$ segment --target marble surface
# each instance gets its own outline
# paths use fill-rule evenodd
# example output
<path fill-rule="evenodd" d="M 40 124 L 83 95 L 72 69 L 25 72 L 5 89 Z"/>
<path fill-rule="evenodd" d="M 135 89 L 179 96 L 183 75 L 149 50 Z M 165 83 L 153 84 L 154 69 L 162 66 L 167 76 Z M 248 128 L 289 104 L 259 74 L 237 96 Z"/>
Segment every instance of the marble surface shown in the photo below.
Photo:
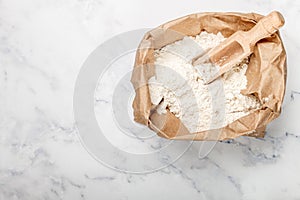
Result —
<path fill-rule="evenodd" d="M 269 0 L 249 0 L 245 1 L 235 0 L 222 1 L 218 0 L 202 1 L 190 0 L 183 1 L 107 0 L 28 0 L 24 1 L 10 0 L 1 0 L 0 6 L 0 200 L 71 199 L 116 199 L 120 200 L 133 199 L 300 199 L 300 128 L 298 116 L 300 109 L 300 99 L 299 58 L 300 48 L 299 33 L 300 1 L 290 0 L 281 1 Z M 286 19 L 286 23 L 281 32 L 288 56 L 288 80 L 285 101 L 281 117 L 270 124 L 265 139 L 241 138 L 225 142 L 218 142 L 206 158 L 199 159 L 198 153 L 201 142 L 195 142 L 181 158 L 163 169 L 150 173 L 135 174 L 116 171 L 100 163 L 91 156 L 80 142 L 73 115 L 73 96 L 75 81 L 83 62 L 96 47 L 111 37 L 120 33 L 141 28 L 150 28 L 175 18 L 191 13 L 209 11 L 226 11 L 255 12 L 265 14 L 274 9 L 281 11 Z M 126 142 L 128 151 L 143 149 L 143 145 L 132 146 Z M 133 56 L 129 57 L 127 67 L 133 62 Z M 99 98 L 99 101 L 105 104 L 107 100 Z M 101 110 L 95 113 L 101 116 Z"/>

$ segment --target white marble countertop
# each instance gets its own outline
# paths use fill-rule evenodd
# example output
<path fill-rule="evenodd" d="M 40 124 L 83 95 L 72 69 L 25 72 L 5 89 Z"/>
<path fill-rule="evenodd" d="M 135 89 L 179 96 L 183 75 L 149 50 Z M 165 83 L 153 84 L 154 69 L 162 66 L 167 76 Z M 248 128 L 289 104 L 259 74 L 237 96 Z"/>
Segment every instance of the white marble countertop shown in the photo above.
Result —
<path fill-rule="evenodd" d="M 89 200 L 100 199 L 184 199 L 300 199 L 300 128 L 298 116 L 300 109 L 300 71 L 299 62 L 300 44 L 299 35 L 300 1 L 290 0 L 281 1 L 269 0 L 265 1 L 257 0 L 242 1 L 238 0 L 215 0 L 205 1 L 188 0 L 184 1 L 106 0 L 29 0 L 25 1 L 9 0 L 1 0 L 0 5 L 0 155 L 0 200 L 18 199 L 22 200 L 49 199 L 85 199 Z M 283 13 L 286 23 L 281 32 L 288 56 L 288 80 L 285 101 L 281 117 L 270 124 L 265 139 L 241 138 L 226 142 L 219 142 L 205 158 L 199 159 L 198 153 L 201 142 L 195 142 L 188 151 L 175 162 L 156 172 L 135 174 L 116 171 L 96 161 L 81 144 L 73 115 L 73 96 L 75 81 L 82 64 L 94 49 L 112 36 L 135 29 L 154 27 L 170 20 L 192 13 L 210 11 L 225 11 L 254 12 L 265 14 L 275 9 Z M 131 146 L 130 151 L 143 148 L 143 145 Z M 106 104 L 108 100 L 99 98 L 99 102 Z M 133 56 L 128 65 L 132 64 Z"/>

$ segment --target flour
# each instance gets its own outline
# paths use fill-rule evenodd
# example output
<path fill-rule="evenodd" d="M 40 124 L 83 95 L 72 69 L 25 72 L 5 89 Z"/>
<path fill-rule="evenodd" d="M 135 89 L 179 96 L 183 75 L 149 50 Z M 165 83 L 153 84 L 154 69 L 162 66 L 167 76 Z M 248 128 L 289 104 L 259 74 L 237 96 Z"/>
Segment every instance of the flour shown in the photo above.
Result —
<path fill-rule="evenodd" d="M 225 39 L 220 32 L 217 35 L 205 32 L 202 32 L 195 37 L 186 37 L 179 41 L 175 42 L 155 51 L 155 66 L 156 76 L 149 79 L 149 86 L 151 101 L 156 106 L 159 113 L 166 113 L 167 109 L 180 119 L 190 132 L 194 133 L 211 129 L 215 129 L 223 127 L 242 117 L 247 115 L 252 111 L 261 108 L 261 104 L 257 98 L 253 96 L 246 96 L 241 94 L 241 90 L 245 89 L 247 85 L 247 79 L 245 75 L 248 66 L 246 61 L 244 61 L 222 76 L 222 78 L 215 81 L 208 85 L 204 85 L 204 74 L 212 74 L 217 68 L 209 63 L 196 66 L 192 66 L 191 59 L 200 53 L 216 46 Z"/>

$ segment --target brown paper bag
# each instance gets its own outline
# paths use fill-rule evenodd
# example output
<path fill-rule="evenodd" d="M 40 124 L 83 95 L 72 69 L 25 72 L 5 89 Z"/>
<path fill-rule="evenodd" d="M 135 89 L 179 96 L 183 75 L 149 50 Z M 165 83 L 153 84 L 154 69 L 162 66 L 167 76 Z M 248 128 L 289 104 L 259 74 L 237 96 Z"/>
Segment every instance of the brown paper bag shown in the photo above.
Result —
<path fill-rule="evenodd" d="M 263 16 L 253 13 L 248 14 L 236 13 L 200 13 L 190 15 L 168 22 L 149 32 L 144 36 L 136 53 L 136 59 L 131 81 L 135 89 L 136 95 L 133 103 L 134 115 L 134 120 L 139 123 L 146 125 L 153 130 L 158 133 L 159 136 L 171 139 L 198 140 L 223 140 L 235 138 L 241 136 L 263 137 L 265 133 L 265 129 L 267 124 L 279 116 L 285 91 L 286 81 L 286 54 L 279 33 L 274 34 L 270 37 L 262 40 L 258 42 L 251 57 L 246 74 L 248 82 L 247 88 L 241 92 L 246 95 L 251 94 L 257 96 L 263 105 L 261 109 L 253 112 L 248 115 L 237 120 L 223 128 L 194 133 L 190 133 L 177 117 L 168 111 L 166 114 L 158 114 L 151 103 L 148 85 L 147 86 L 148 79 L 155 74 L 154 65 L 154 50 L 181 39 L 185 36 L 194 36 L 203 31 L 216 34 L 220 31 L 226 38 L 238 30 L 246 31 L 252 28 Z M 272 97 L 270 101 L 264 102 L 262 98 L 268 96 Z"/>

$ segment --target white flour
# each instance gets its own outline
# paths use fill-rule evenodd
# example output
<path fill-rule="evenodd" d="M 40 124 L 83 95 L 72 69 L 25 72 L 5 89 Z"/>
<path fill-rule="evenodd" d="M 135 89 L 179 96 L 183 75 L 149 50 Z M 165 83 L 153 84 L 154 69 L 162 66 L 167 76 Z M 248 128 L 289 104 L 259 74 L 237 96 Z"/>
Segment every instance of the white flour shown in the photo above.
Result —
<path fill-rule="evenodd" d="M 253 96 L 246 96 L 241 94 L 241 90 L 245 89 L 247 84 L 247 79 L 245 75 L 248 66 L 245 62 L 235 67 L 221 78 L 208 85 L 204 85 L 202 78 L 202 74 L 208 74 L 216 68 L 210 64 L 192 67 L 190 60 L 202 51 L 216 46 L 225 39 L 221 33 L 213 34 L 203 32 L 195 37 L 186 37 L 182 40 L 178 41 L 163 48 L 155 51 L 155 64 L 156 76 L 151 78 L 149 81 L 151 100 L 154 105 L 158 105 L 158 112 L 165 113 L 167 109 L 180 119 L 190 132 L 197 132 L 212 129 L 221 128 L 238 119 L 249 114 L 251 110 L 259 109 L 261 105 L 257 98 Z"/>

